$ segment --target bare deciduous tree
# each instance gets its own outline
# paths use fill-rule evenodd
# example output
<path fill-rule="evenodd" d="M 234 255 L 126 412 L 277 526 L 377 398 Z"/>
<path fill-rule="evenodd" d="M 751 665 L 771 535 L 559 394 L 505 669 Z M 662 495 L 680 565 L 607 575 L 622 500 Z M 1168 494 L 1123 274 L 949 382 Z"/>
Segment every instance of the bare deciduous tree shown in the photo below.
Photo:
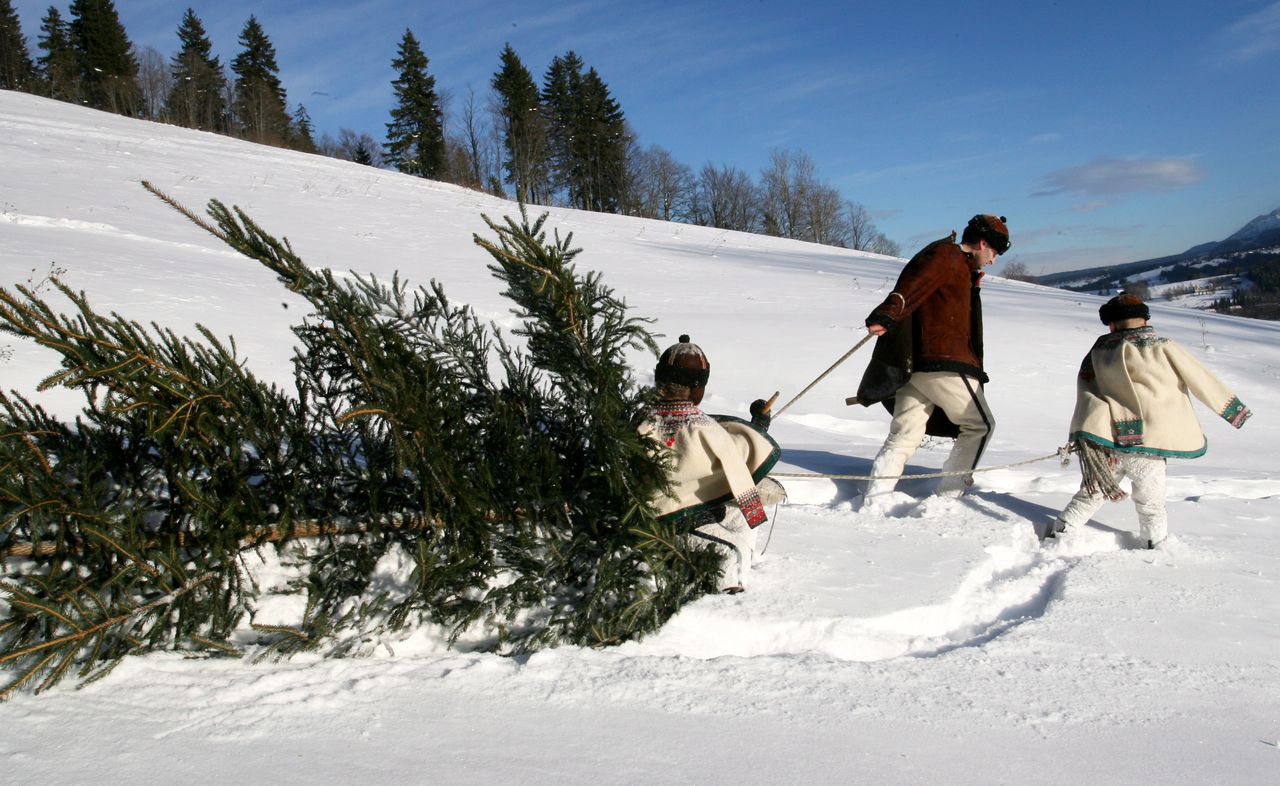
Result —
<path fill-rule="evenodd" d="M 1004 264 L 1001 270 L 1001 274 L 1004 278 L 1033 283 L 1037 283 L 1037 277 L 1031 274 L 1026 264 L 1018 260 L 1012 260 Z"/>
<path fill-rule="evenodd" d="M 689 221 L 693 208 L 693 199 L 695 184 L 693 173 L 689 167 L 677 161 L 671 153 L 664 148 L 655 145 L 645 148 L 635 147 L 628 158 L 628 212 L 634 215 L 670 221 Z"/>
<path fill-rule="evenodd" d="M 773 150 L 770 155 L 770 161 L 761 174 L 761 206 L 765 233 L 785 238 L 799 238 L 803 236 L 807 222 L 805 207 L 809 197 L 809 193 L 817 183 L 816 168 L 808 154 L 798 150 Z"/>
<path fill-rule="evenodd" d="M 815 182 L 806 190 L 803 208 L 804 224 L 798 237 L 816 243 L 837 246 L 847 246 L 847 228 L 841 218 L 842 197 L 838 190 L 827 184 Z"/>
<path fill-rule="evenodd" d="M 163 119 L 165 102 L 173 84 L 170 70 L 164 56 L 154 46 L 147 46 L 139 50 L 135 46 L 133 54 L 138 64 L 137 82 L 141 97 L 141 110 L 145 118 L 156 120 Z"/>
<path fill-rule="evenodd" d="M 500 180 L 498 156 L 492 128 L 486 122 L 474 89 L 469 87 L 462 101 L 455 123 L 454 142 L 462 149 L 463 171 L 453 172 L 457 182 L 475 188 L 486 189 L 495 181 Z"/>
<path fill-rule="evenodd" d="M 846 201 L 842 215 L 843 224 L 848 233 L 846 246 L 853 249 L 891 256 L 901 256 L 901 247 L 885 236 L 876 226 L 869 211 L 860 203 Z"/>
<path fill-rule="evenodd" d="M 845 246 L 848 242 L 848 231 L 841 216 L 843 199 L 838 190 L 818 178 L 816 166 L 808 154 L 800 150 L 776 150 L 771 153 L 769 165 L 761 172 L 761 207 L 765 233 L 773 235 L 830 245 Z"/>
<path fill-rule="evenodd" d="M 761 226 L 758 190 L 747 173 L 730 165 L 715 166 L 709 163 L 701 169 L 696 186 L 693 217 L 695 223 L 716 228 L 750 232 L 758 232 Z"/>
<path fill-rule="evenodd" d="M 848 233 L 847 242 L 848 247 L 857 250 L 869 250 L 875 239 L 878 232 L 870 214 L 863 205 L 852 201 L 846 201 L 844 211 L 844 218 Z"/>
<path fill-rule="evenodd" d="M 888 256 L 901 257 L 902 255 L 901 247 L 882 233 L 877 232 L 875 237 L 867 251 Z"/>

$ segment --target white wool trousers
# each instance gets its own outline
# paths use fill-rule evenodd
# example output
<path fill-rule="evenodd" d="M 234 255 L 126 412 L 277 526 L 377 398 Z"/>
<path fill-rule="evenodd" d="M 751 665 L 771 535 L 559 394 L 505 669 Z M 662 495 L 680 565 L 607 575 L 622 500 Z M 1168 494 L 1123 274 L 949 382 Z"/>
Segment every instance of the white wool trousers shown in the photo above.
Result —
<path fill-rule="evenodd" d="M 756 530 L 750 527 L 740 509 L 730 503 L 727 507 L 727 513 L 722 521 L 702 525 L 693 530 L 694 536 L 715 542 L 725 564 L 720 589 L 735 587 L 744 587 L 750 572 L 756 549 Z M 785 490 L 777 481 L 766 477 L 756 486 L 762 503 L 767 509 L 783 501 L 786 497 Z"/>
<path fill-rule="evenodd" d="M 886 479 L 869 481 L 865 493 L 866 500 L 892 492 L 907 462 L 915 452 L 925 434 L 927 422 L 935 407 L 940 407 L 960 432 L 943 467 L 944 472 L 966 473 L 975 468 L 995 426 L 995 420 L 989 409 L 979 382 L 955 372 L 915 372 L 895 395 L 895 407 L 888 437 L 873 463 L 871 472 L 872 476 L 890 476 Z M 971 474 L 958 474 L 942 478 L 934 492 L 940 495 L 957 497 L 972 480 Z"/>
<path fill-rule="evenodd" d="M 1167 536 L 1167 512 L 1165 502 L 1167 461 L 1163 458 L 1137 454 L 1114 453 L 1114 462 L 1111 466 L 1113 476 L 1117 483 L 1127 476 L 1131 482 L 1131 494 L 1139 520 L 1141 540 L 1157 544 Z M 1100 493 L 1089 494 L 1082 486 L 1057 518 L 1069 531 L 1086 523 L 1103 505 L 1108 500 Z"/>

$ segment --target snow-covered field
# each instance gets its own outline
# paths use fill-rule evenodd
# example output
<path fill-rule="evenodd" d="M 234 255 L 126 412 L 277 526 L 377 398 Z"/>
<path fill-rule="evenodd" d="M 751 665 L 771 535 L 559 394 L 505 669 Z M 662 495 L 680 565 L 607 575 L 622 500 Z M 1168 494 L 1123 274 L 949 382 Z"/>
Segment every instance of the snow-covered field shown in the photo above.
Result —
<path fill-rule="evenodd" d="M 647 640 L 600 652 L 561 648 L 520 660 L 446 649 L 432 630 L 389 642 L 370 658 L 251 664 L 156 655 L 129 660 L 103 682 L 0 703 L 0 783 L 653 783 L 1280 783 L 1280 480 L 1277 475 L 1280 326 L 1156 304 L 1152 324 L 1199 355 L 1256 413 L 1241 433 L 1200 409 L 1211 446 L 1207 457 L 1170 465 L 1171 538 L 1159 550 L 1137 550 L 1132 504 L 1108 505 L 1084 532 L 1042 548 L 1036 536 L 1076 489 L 1079 472 L 1050 460 L 979 474 L 975 493 L 956 502 L 927 498 L 931 481 L 907 481 L 888 516 L 853 511 L 853 481 L 785 478 L 792 499 L 774 516 L 767 552 L 744 594 L 703 598 Z M 292 324 L 304 310 L 263 268 L 230 252 L 141 189 L 143 178 L 195 209 L 212 197 L 240 206 L 314 265 L 443 282 L 448 293 L 503 326 L 512 321 L 471 235 L 515 205 L 461 188 L 0 91 L 0 284 L 37 283 L 55 267 L 100 308 L 188 332 L 197 321 L 234 338 L 250 366 L 266 380 L 288 383 Z M 575 235 L 581 267 L 596 269 L 671 341 L 685 331 L 709 353 L 713 368 L 705 409 L 742 415 L 748 402 L 778 390 L 786 402 L 860 339 L 864 314 L 885 296 L 902 263 L 843 250 L 683 225 L 554 209 L 550 226 Z M 984 286 L 989 400 L 999 423 L 985 465 L 1010 465 L 1050 454 L 1065 441 L 1078 362 L 1099 332 L 1098 298 L 990 277 Z M 864 474 L 888 427 L 883 409 L 846 408 L 870 351 L 863 350 L 792 407 L 773 427 L 788 473 Z M 53 369 L 49 354 L 0 336 L 0 385 L 28 392 Z M 921 449 L 907 471 L 938 469 L 948 445 Z M 54 391 L 40 398 L 53 412 L 73 417 L 77 397 Z M 1000 212 L 1000 205 L 958 204 L 949 218 L 957 228 L 974 212 Z M 644 377 L 654 359 L 634 358 Z"/>
<path fill-rule="evenodd" d="M 1239 277 L 1228 275 L 1221 275 L 1170 284 L 1150 284 L 1150 299 L 1155 300 L 1163 300 L 1170 305 L 1197 310 L 1209 310 L 1216 301 L 1231 297 L 1240 283 Z"/>

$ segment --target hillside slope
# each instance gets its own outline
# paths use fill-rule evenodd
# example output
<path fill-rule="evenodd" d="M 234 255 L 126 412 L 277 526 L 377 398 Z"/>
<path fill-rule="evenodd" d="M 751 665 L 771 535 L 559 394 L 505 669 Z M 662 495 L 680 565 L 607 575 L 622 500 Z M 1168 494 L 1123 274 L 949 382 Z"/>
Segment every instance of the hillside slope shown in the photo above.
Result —
<path fill-rule="evenodd" d="M 1170 465 L 1171 540 L 1159 551 L 1136 550 L 1132 505 L 1109 505 L 1082 534 L 1042 549 L 1036 536 L 1079 483 L 1077 470 L 1041 460 L 1065 440 L 1077 365 L 1099 331 L 1098 298 L 991 277 L 984 286 L 990 402 L 999 424 L 984 465 L 1017 465 L 979 475 L 974 493 L 959 502 L 927 498 L 931 480 L 904 480 L 897 506 L 884 516 L 854 513 L 855 482 L 825 478 L 786 478 L 791 497 L 761 536 L 768 549 L 744 595 L 703 598 L 651 639 L 600 652 L 562 648 L 515 660 L 447 648 L 439 630 L 378 639 L 371 658 L 252 663 L 157 655 L 132 659 L 99 684 L 0 703 L 0 759 L 6 779 L 16 782 L 158 783 L 195 781 L 417 783 L 885 783 L 1272 782 L 1280 762 L 1280 598 L 1274 573 L 1280 551 L 1275 463 L 1280 326 L 1156 306 L 1153 323 L 1204 359 L 1257 413 L 1241 433 L 1199 409 L 1211 446 L 1206 458 Z M 292 325 L 303 310 L 265 271 L 234 255 L 141 189 L 144 178 L 193 208 L 212 198 L 240 206 L 271 232 L 287 236 L 309 265 L 443 282 L 448 293 L 502 326 L 512 321 L 471 235 L 516 205 L 461 188 L 0 91 L 0 276 L 5 284 L 39 281 L 54 267 L 101 308 L 187 332 L 198 322 L 236 339 L 246 363 L 267 380 L 288 384 Z M 741 415 L 751 399 L 779 390 L 787 402 L 862 336 L 862 318 L 889 290 L 903 262 L 828 247 L 653 221 L 553 208 L 550 225 L 584 248 L 579 266 L 598 270 L 667 341 L 688 332 L 712 359 L 708 410 Z M 850 360 L 779 419 L 771 431 L 785 449 L 781 472 L 864 474 L 888 427 L 883 410 L 845 407 L 868 357 Z M 4 387 L 29 391 L 53 369 L 49 355 L 0 335 Z M 907 471 L 927 472 L 943 462 L 947 444 L 926 444 Z M 76 397 L 54 390 L 39 398 L 63 418 L 76 414 Z M 300 610 L 285 596 L 260 613 L 284 624 Z M 650 375 L 653 357 L 636 356 L 637 375 Z M 275 564 L 268 553 L 255 569 L 269 579 Z"/>

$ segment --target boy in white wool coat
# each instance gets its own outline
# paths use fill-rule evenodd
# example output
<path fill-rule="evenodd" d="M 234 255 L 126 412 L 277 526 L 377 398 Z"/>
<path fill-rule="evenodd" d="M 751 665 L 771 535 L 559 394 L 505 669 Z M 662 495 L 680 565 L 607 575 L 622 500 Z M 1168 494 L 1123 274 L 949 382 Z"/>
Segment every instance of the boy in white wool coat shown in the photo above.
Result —
<path fill-rule="evenodd" d="M 766 433 L 770 420 L 764 400 L 753 401 L 751 422 L 725 416 L 708 416 L 700 408 L 711 366 L 702 350 L 684 334 L 660 356 L 655 373 L 659 400 L 650 406 L 637 426 L 637 432 L 652 439 L 669 461 L 670 492 L 650 500 L 655 512 L 664 520 L 686 522 L 694 536 L 714 542 L 727 560 L 720 589 L 729 593 L 742 592 L 755 554 L 756 528 L 767 519 L 766 507 L 782 501 L 786 495 L 781 485 L 766 476 L 781 455 L 780 447 Z"/>
<path fill-rule="evenodd" d="M 1146 304 L 1135 295 L 1121 294 L 1104 304 L 1098 313 L 1111 332 L 1098 338 L 1082 364 L 1077 381 L 1077 399 L 1069 434 L 1080 456 L 1083 479 L 1080 488 L 1046 534 L 1047 539 L 1083 525 L 1107 500 L 1118 501 L 1126 495 L 1117 484 L 1128 476 L 1140 524 L 1140 540 L 1152 549 L 1166 537 L 1165 475 L 1167 458 L 1196 458 L 1206 453 L 1207 441 L 1193 411 L 1188 393 L 1193 395 L 1230 424 L 1239 429 L 1251 414 L 1239 399 L 1182 346 L 1157 334 L 1148 324 L 1150 312 Z"/>

